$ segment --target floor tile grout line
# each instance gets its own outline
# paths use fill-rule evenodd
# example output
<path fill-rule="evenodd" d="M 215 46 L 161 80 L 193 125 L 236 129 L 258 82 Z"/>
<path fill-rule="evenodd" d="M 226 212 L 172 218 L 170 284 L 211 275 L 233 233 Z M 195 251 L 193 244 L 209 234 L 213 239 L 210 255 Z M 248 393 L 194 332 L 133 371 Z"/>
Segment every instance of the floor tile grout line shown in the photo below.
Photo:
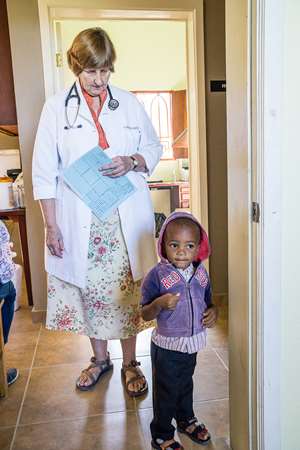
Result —
<path fill-rule="evenodd" d="M 229 368 L 225 363 L 215 348 L 212 348 L 218 358 L 221 362 L 223 366 L 224 366 L 227 371 L 228 372 L 229 372 Z"/>
<path fill-rule="evenodd" d="M 224 401 L 228 401 L 229 399 L 229 397 L 222 397 L 218 398 L 203 400 L 194 400 L 193 403 L 198 405 L 202 404 L 218 402 Z M 153 409 L 152 406 L 148 406 L 142 407 L 144 406 L 137 408 L 137 411 L 143 411 Z"/>
<path fill-rule="evenodd" d="M 21 428 L 31 426 L 56 423 L 66 422 L 70 422 L 80 420 L 93 418 L 122 413 L 138 414 L 139 411 L 143 411 L 152 410 L 152 405 L 147 407 L 141 407 L 137 409 L 116 410 L 114 411 L 102 412 L 97 414 L 93 414 L 85 416 L 80 416 L 65 418 L 64 419 L 60 418 L 44 421 L 39 421 L 27 423 L 19 424 L 17 428 Z M 194 405 L 200 405 L 208 403 L 215 403 L 223 401 L 228 401 L 230 397 L 223 397 L 218 399 L 198 400 L 194 400 Z M 0 428 L 0 430 L 6 429 L 15 428 L 15 426 L 4 426 Z"/>
<path fill-rule="evenodd" d="M 84 364 L 84 360 L 80 361 L 76 361 L 68 363 L 61 363 L 55 364 L 41 365 L 33 366 L 33 370 L 38 369 L 48 369 L 53 367 L 53 368 L 62 366 L 79 365 Z M 138 358 L 145 358 L 150 357 L 150 353 L 149 355 L 142 355 L 136 357 Z M 120 357 L 116 357 L 118 358 L 111 358 L 112 361 L 122 360 L 124 358 Z"/>
<path fill-rule="evenodd" d="M 42 328 L 42 324 L 41 323 L 39 333 L 37 339 L 35 349 L 33 354 L 32 361 L 29 371 L 28 376 L 23 395 L 18 414 L 14 432 L 11 442 L 10 446 L 10 450 L 14 449 L 13 448 L 17 432 L 18 427 L 19 425 L 23 407 L 28 389 L 30 381 L 33 366 L 35 357 L 37 352 L 38 345 L 41 333 Z"/>
<path fill-rule="evenodd" d="M 79 361 L 77 362 L 66 363 L 52 364 L 45 365 L 33 366 L 32 369 L 33 371 L 37 369 L 46 369 L 62 367 L 75 365 L 74 366 L 85 364 L 84 363 L 84 361 Z M 28 367 L 23 367 L 23 369 L 31 369 Z M 116 361 L 116 359 L 111 358 L 111 361 Z M 123 358 L 117 358 L 121 360 Z M 149 356 L 150 358 L 150 355 Z"/>
<path fill-rule="evenodd" d="M 147 448 L 147 444 L 145 435 L 144 434 L 141 421 L 139 416 L 138 413 L 139 410 L 137 409 L 135 413 L 137 421 L 138 428 L 138 432 L 141 438 L 143 443 L 144 443 L 144 448 Z"/>
<path fill-rule="evenodd" d="M 227 402 L 229 399 L 229 397 L 220 397 L 220 398 L 204 400 L 194 400 L 194 402 L 193 403 L 198 405 L 201 404 L 211 403 L 216 402 L 214 403 L 224 401 L 226 400 Z"/>
<path fill-rule="evenodd" d="M 23 423 L 18 425 L 18 428 L 24 428 L 30 426 L 32 426 L 50 424 L 79 421 L 80 420 L 95 418 L 110 415 L 123 413 L 121 414 L 128 414 L 126 413 L 135 414 L 137 410 L 131 409 L 127 409 L 125 410 L 119 410 L 102 413 L 88 415 L 86 416 L 77 416 L 66 418 L 60 418 L 44 421 L 40 421 L 27 423 Z"/>

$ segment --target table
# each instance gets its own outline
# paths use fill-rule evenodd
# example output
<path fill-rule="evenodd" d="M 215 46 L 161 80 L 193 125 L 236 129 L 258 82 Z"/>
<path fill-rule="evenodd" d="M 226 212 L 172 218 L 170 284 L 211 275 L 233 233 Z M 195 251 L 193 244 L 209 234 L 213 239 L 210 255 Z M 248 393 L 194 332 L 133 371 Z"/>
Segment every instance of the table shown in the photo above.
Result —
<path fill-rule="evenodd" d="M 31 277 L 29 257 L 28 248 L 27 234 L 26 221 L 26 208 L 13 208 L 15 209 L 0 210 L 0 219 L 6 219 L 13 220 L 14 222 L 18 223 L 19 227 L 21 242 L 22 252 L 23 256 L 24 270 L 27 292 L 28 299 L 28 303 L 31 307 L 33 305 L 32 290 Z"/>
<path fill-rule="evenodd" d="M 171 212 L 175 211 L 176 209 L 180 207 L 179 196 L 179 185 L 174 183 L 153 182 L 148 182 L 148 187 L 149 185 L 150 190 L 169 190 L 170 192 L 170 208 Z"/>

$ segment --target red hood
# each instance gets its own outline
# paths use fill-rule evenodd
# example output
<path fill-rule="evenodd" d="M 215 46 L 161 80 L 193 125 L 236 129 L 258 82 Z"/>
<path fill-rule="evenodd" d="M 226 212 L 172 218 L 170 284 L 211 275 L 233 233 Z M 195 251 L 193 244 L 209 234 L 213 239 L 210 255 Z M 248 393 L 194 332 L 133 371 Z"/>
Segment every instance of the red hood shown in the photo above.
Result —
<path fill-rule="evenodd" d="M 158 242 L 157 244 L 158 248 L 158 252 L 159 256 L 164 263 L 168 261 L 163 257 L 162 250 L 162 246 L 163 236 L 166 228 L 169 223 L 174 220 L 178 218 L 187 218 L 191 220 L 196 223 L 199 227 L 201 231 L 201 235 L 202 237 L 199 248 L 199 251 L 195 260 L 197 262 L 203 261 L 208 258 L 211 252 L 210 246 L 207 234 L 203 228 L 200 223 L 191 213 L 187 212 L 172 212 L 165 221 L 160 231 Z"/>

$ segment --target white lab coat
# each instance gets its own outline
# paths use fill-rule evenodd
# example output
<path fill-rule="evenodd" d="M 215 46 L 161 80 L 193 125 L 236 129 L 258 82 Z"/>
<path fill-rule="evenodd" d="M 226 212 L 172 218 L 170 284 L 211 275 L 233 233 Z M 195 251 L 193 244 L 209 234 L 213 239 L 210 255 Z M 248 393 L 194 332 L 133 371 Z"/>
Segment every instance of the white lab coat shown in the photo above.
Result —
<path fill-rule="evenodd" d="M 62 259 L 51 255 L 46 247 L 45 252 L 45 264 L 47 272 L 79 287 L 83 288 L 86 282 L 88 246 L 91 220 L 91 211 L 85 204 L 62 180 L 61 171 L 98 144 L 98 134 L 93 119 L 78 82 L 77 87 L 81 102 L 75 126 L 81 124 L 82 128 L 65 129 L 65 102 L 69 89 L 63 91 L 48 99 L 45 104 L 41 116 L 36 137 L 33 158 L 33 190 L 35 200 L 55 198 L 57 223 L 63 235 L 65 249 Z M 133 94 L 110 85 L 113 97 L 119 101 L 119 107 L 112 112 L 108 107 L 108 97 L 101 111 L 100 120 L 110 147 L 106 150 L 107 156 L 130 155 L 138 152 L 144 157 L 150 175 L 158 163 L 162 152 L 161 146 L 152 124 L 140 103 Z M 144 174 L 138 172 L 130 171 L 127 175 L 137 188 L 136 192 L 120 205 L 119 210 L 121 225 L 128 252 L 130 264 L 134 280 L 140 280 L 157 261 L 154 243 L 154 215 L 149 191 Z M 70 124 L 76 113 L 76 100 L 71 100 L 68 107 Z"/>

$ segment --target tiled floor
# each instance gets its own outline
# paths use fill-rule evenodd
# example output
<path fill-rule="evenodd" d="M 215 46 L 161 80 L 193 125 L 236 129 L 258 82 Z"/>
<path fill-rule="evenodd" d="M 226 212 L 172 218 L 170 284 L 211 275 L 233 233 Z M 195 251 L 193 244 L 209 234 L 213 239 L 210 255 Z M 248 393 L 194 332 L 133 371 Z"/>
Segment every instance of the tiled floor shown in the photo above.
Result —
<path fill-rule="evenodd" d="M 80 371 L 87 364 L 90 354 L 89 342 L 86 337 L 63 333 L 47 331 L 41 324 L 32 324 L 30 310 L 24 306 L 16 313 L 10 336 L 10 341 L 6 347 L 6 358 L 7 366 L 20 368 L 20 378 L 14 385 L 10 386 L 8 399 L 0 399 L 0 450 L 135 450 L 150 449 L 150 437 L 149 424 L 152 416 L 151 401 L 151 392 L 143 399 L 128 399 L 120 381 L 121 349 L 118 341 L 111 342 L 109 348 L 114 364 L 113 372 L 106 375 L 91 392 L 80 392 L 76 391 L 74 382 Z M 228 450 L 228 372 L 227 323 L 225 313 L 222 313 L 216 328 L 209 331 L 208 346 L 198 357 L 198 363 L 194 379 L 195 412 L 200 420 L 206 423 L 212 434 L 212 442 L 206 449 Z M 151 366 L 149 352 L 150 330 L 138 335 L 138 357 L 151 386 Z M 199 447 L 187 438 L 182 437 L 182 442 L 186 450 L 194 450 Z"/>

